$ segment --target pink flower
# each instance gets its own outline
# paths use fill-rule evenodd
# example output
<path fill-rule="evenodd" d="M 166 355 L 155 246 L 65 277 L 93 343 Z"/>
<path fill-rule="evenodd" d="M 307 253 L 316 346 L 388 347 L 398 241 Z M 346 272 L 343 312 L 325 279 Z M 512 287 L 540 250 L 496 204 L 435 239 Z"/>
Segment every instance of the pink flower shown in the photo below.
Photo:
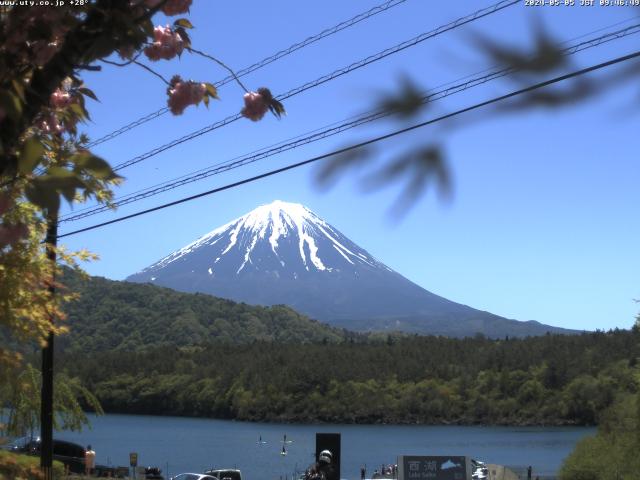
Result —
<path fill-rule="evenodd" d="M 72 103 L 73 98 L 69 93 L 61 89 L 57 89 L 50 97 L 50 102 L 53 108 L 64 108 L 68 106 Z"/>
<path fill-rule="evenodd" d="M 23 224 L 19 224 L 15 225 L 0 225 L 0 248 L 1 248 L 7 245 L 11 245 L 27 237 L 29 233 L 28 227 Z"/>
<path fill-rule="evenodd" d="M 168 16 L 172 16 L 183 13 L 188 12 L 190 6 L 193 0 L 169 0 L 162 6 L 161 10 L 164 14 Z M 144 3 L 149 8 L 155 8 L 160 4 L 161 0 L 145 0 Z"/>
<path fill-rule="evenodd" d="M 64 126 L 60 123 L 54 113 L 49 113 L 40 120 L 36 125 L 43 133 L 48 134 L 62 134 L 65 130 Z"/>
<path fill-rule="evenodd" d="M 154 27 L 154 42 L 149 46 L 144 49 L 144 53 L 150 60 L 155 61 L 162 59 L 168 60 L 176 56 L 181 54 L 184 48 L 184 43 L 182 38 L 177 32 L 173 32 L 169 25 L 165 27 L 159 26 Z"/>
<path fill-rule="evenodd" d="M 166 4 L 162 8 L 163 13 L 168 16 L 172 16 L 188 12 L 191 4 L 193 0 L 168 0 Z"/>
<path fill-rule="evenodd" d="M 253 121 L 258 121 L 263 118 L 269 107 L 268 101 L 261 93 L 253 92 L 248 92 L 243 96 L 245 105 L 241 112 L 243 116 Z"/>
<path fill-rule="evenodd" d="M 175 115 L 180 115 L 188 105 L 197 105 L 203 98 L 206 92 L 206 88 L 205 84 L 191 81 L 184 81 L 178 76 L 174 76 L 171 81 L 171 85 L 168 90 L 169 97 L 168 101 L 168 105 L 171 111 Z"/>

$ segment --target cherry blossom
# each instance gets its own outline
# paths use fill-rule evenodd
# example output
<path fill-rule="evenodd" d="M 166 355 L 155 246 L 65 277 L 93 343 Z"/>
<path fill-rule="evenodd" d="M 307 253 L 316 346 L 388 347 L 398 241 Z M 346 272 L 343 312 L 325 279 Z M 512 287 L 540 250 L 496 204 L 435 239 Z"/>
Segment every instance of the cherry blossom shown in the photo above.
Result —
<path fill-rule="evenodd" d="M 162 10 L 165 15 L 170 16 L 176 15 L 188 12 L 192 2 L 192 0 L 170 0 L 163 6 Z"/>
<path fill-rule="evenodd" d="M 243 96 L 245 105 L 241 112 L 243 116 L 253 121 L 258 121 L 263 118 L 263 117 L 269 108 L 269 104 L 266 98 L 261 93 L 255 92 L 248 92 Z"/>
<path fill-rule="evenodd" d="M 168 60 L 173 58 L 177 55 L 181 54 L 184 48 L 184 43 L 179 33 L 173 31 L 169 25 L 164 26 L 166 27 L 158 26 L 154 27 L 154 42 L 149 46 L 144 49 L 144 53 L 150 60 L 155 61 L 162 59 Z"/>
<path fill-rule="evenodd" d="M 58 119 L 54 113 L 49 113 L 42 118 L 37 124 L 37 126 L 43 133 L 50 134 L 62 134 L 65 130 L 64 126 L 60 123 Z"/>
<path fill-rule="evenodd" d="M 198 105 L 202 100 L 206 92 L 206 85 L 203 83 L 199 83 L 191 81 L 183 81 L 180 76 L 175 75 L 171 80 L 171 84 L 168 90 L 169 97 L 168 101 L 168 105 L 171 111 L 174 115 L 178 115 L 182 114 L 185 108 L 190 105 Z"/>
<path fill-rule="evenodd" d="M 73 101 L 73 97 L 66 91 L 61 89 L 57 89 L 51 96 L 50 101 L 52 108 L 64 108 L 70 105 Z"/>

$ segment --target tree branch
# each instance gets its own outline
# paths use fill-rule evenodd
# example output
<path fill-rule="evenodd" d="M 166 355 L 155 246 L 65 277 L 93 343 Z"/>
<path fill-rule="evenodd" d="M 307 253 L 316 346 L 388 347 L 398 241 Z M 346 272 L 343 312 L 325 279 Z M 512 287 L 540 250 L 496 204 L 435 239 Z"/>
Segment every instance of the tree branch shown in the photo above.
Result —
<path fill-rule="evenodd" d="M 162 80 L 166 85 L 170 86 L 170 82 L 167 80 L 161 75 L 146 65 L 143 64 L 135 60 L 134 59 L 133 63 L 148 71 Z M 109 60 L 105 62 L 109 63 Z"/>
<path fill-rule="evenodd" d="M 239 79 L 235 72 L 229 67 L 221 61 L 214 57 L 201 51 L 195 49 L 191 47 L 186 48 L 191 52 L 212 60 L 225 69 L 232 75 L 235 80 L 246 93 L 249 93 L 249 90 L 245 86 Z"/>

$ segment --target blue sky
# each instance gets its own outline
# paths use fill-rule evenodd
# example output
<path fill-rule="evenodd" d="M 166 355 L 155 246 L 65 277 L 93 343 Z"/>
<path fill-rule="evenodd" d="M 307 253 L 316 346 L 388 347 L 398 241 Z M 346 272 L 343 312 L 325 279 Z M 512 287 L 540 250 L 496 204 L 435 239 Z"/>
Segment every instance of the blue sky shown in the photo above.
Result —
<path fill-rule="evenodd" d="M 450 299 L 506 317 L 580 329 L 630 328 L 640 308 L 633 300 L 640 297 L 638 280 L 640 234 L 637 150 L 640 97 L 637 87 L 608 79 L 608 94 L 561 110 L 540 109 L 528 113 L 493 116 L 471 115 L 458 122 L 428 127 L 378 145 L 378 161 L 426 142 L 436 142 L 445 150 L 453 176 L 453 197 L 443 202 L 431 189 L 401 219 L 390 216 L 390 209 L 400 190 L 397 184 L 373 193 L 364 193 L 356 175 L 345 175 L 334 189 L 320 190 L 313 181 L 316 167 L 306 167 L 142 217 L 62 239 L 69 249 L 88 248 L 102 259 L 85 267 L 90 274 L 121 280 L 220 225 L 274 199 L 303 203 L 383 262 L 426 289 Z M 122 171 L 128 181 L 115 192 L 121 196 L 333 123 L 372 108 L 382 92 L 393 90 L 404 75 L 427 90 L 493 66 L 478 49 L 478 34 L 504 45 L 532 48 L 534 22 L 542 23 L 559 43 L 619 23 L 615 29 L 633 24 L 640 10 L 622 7 L 524 7 L 524 2 L 408 49 L 285 101 L 288 115 L 279 121 L 271 116 L 256 124 L 244 119 L 204 135 Z M 214 2 L 195 0 L 191 13 L 193 46 L 214 55 L 238 70 L 382 2 Z M 276 95 L 491 4 L 484 1 L 432 2 L 409 0 L 403 4 L 297 52 L 243 78 L 250 90 L 267 85 Z M 166 104 L 164 83 L 136 66 L 121 68 L 104 65 L 103 71 L 83 77 L 101 100 L 89 106 L 93 122 L 85 127 L 88 134 L 95 139 Z M 232 83 L 220 89 L 221 100 L 208 107 L 191 107 L 180 117 L 165 115 L 93 149 L 114 165 L 238 112 L 242 105 L 242 91 Z M 398 121 L 382 121 L 162 194 L 108 213 L 60 226 L 63 233 L 200 192 L 400 128 Z M 514 90 L 516 84 L 505 78 L 434 103 L 422 116 L 423 120 Z M 227 74 L 212 62 L 186 54 L 179 60 L 152 65 L 167 78 L 176 73 L 200 81 L 217 81 Z M 635 50 L 637 35 L 571 56 L 572 68 L 588 66 Z"/>

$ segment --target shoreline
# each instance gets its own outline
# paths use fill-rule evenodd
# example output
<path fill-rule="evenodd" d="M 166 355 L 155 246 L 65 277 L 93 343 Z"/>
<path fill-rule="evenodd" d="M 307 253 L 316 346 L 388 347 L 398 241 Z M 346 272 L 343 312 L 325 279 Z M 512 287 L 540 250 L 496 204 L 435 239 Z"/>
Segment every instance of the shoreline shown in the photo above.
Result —
<path fill-rule="evenodd" d="M 371 422 L 353 421 L 348 421 L 338 418 L 325 420 L 316 418 L 310 418 L 294 420 L 284 418 L 250 419 L 231 417 L 214 417 L 190 415 L 171 412 L 138 412 L 111 410 L 105 410 L 105 415 L 123 415 L 168 417 L 203 420 L 213 420 L 248 423 L 253 424 L 312 425 L 343 425 L 366 426 L 397 426 L 448 427 L 519 427 L 560 428 L 564 427 L 591 428 L 596 428 L 599 424 L 589 424 L 574 422 L 557 422 L 553 423 L 533 422 L 509 422 L 494 423 L 451 421 L 437 422 L 403 421 L 375 421 Z M 98 416 L 95 412 L 85 411 L 85 415 Z"/>

